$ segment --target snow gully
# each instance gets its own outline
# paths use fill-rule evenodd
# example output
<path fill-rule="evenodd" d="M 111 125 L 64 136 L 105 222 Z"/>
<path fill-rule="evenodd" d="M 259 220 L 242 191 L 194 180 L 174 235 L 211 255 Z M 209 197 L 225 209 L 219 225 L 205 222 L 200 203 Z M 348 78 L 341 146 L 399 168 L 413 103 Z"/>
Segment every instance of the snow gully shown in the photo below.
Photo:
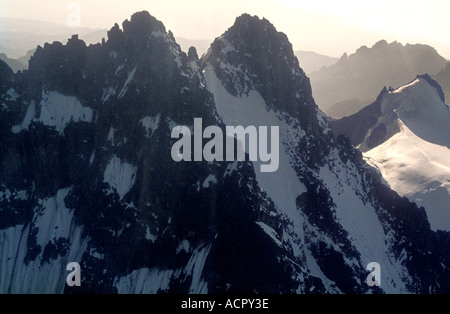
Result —
<path fill-rule="evenodd" d="M 250 161 L 257 162 L 259 157 L 261 172 L 276 172 L 279 166 L 279 126 L 270 126 L 270 139 L 268 135 L 268 126 L 261 126 L 257 127 L 250 125 L 245 128 L 242 126 L 226 126 L 225 130 L 226 132 L 225 147 L 226 148 L 225 157 L 225 161 L 245 161 L 245 153 L 248 152 Z M 208 126 L 203 131 L 202 122 L 202 118 L 194 118 L 193 132 L 194 134 L 193 144 L 194 148 L 194 161 L 224 161 L 224 154 L 223 150 L 224 146 L 223 131 L 219 126 Z M 191 129 L 187 126 L 175 126 L 172 130 L 171 137 L 180 139 L 174 143 L 171 150 L 172 159 L 177 162 L 184 161 L 192 161 L 192 134 Z M 203 139 L 212 139 L 206 143 L 203 148 Z M 235 154 L 235 142 L 237 145 Z"/>

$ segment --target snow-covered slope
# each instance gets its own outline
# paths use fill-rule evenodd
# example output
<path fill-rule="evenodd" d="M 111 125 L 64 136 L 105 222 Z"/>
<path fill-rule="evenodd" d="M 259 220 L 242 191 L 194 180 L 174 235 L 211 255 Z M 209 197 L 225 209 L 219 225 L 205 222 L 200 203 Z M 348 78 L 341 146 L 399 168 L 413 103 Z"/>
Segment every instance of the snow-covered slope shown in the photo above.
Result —
<path fill-rule="evenodd" d="M 406 196 L 420 205 L 425 207 L 432 229 L 450 230 L 450 113 L 448 108 L 438 96 L 436 90 L 423 79 L 417 79 L 412 83 L 404 86 L 386 96 L 382 107 L 385 112 L 392 111 L 397 115 L 396 121 L 399 132 L 380 145 L 364 153 L 365 157 L 378 168 L 389 185 L 402 196 Z"/>
<path fill-rule="evenodd" d="M 273 173 L 256 173 L 257 182 L 273 201 L 277 212 L 287 218 L 282 237 L 278 237 L 266 227 L 265 229 L 275 243 L 279 244 L 281 238 L 285 247 L 293 251 L 296 262 L 303 265 L 302 276 L 318 276 L 328 291 L 346 292 L 350 290 L 349 285 L 359 285 L 364 292 L 364 277 L 357 271 L 374 261 L 383 265 L 384 279 L 382 289 L 388 293 L 406 293 L 414 286 L 413 274 L 406 265 L 413 257 L 414 253 L 408 250 L 398 251 L 396 238 L 404 239 L 393 218 L 385 220 L 391 208 L 387 208 L 371 196 L 380 192 L 373 189 L 371 180 L 364 171 L 364 166 L 354 154 L 330 138 L 330 130 L 324 119 L 324 115 L 310 98 L 304 74 L 295 64 L 291 73 L 272 77 L 271 69 L 275 63 L 279 66 L 293 62 L 289 53 L 281 53 L 286 45 L 282 37 L 272 40 L 264 57 L 268 63 L 254 61 L 263 59 L 258 52 L 251 49 L 255 41 L 262 40 L 270 31 L 262 34 L 254 28 L 259 22 L 269 29 L 266 21 L 247 16 L 235 22 L 243 27 L 229 30 L 214 42 L 209 52 L 202 58 L 204 66 L 203 71 L 207 87 L 214 96 L 217 112 L 226 125 L 275 125 L 280 127 L 280 170 Z M 294 83 L 294 89 L 282 95 L 270 92 L 272 87 L 285 78 Z M 345 279 L 331 272 L 329 261 L 324 263 L 325 256 L 334 256 L 334 267 L 347 274 Z M 301 154 L 302 149 L 315 150 L 316 156 L 315 163 L 311 164 Z M 286 106 L 282 99 L 291 99 L 293 106 Z M 262 85 L 259 80 L 262 75 L 267 79 Z M 298 291 L 304 291 L 305 285 L 300 283 Z M 235 53 L 246 50 L 245 54 Z M 342 238 L 336 234 L 347 235 Z M 303 108 L 299 115 L 298 108 Z M 319 140 L 329 139 L 324 143 Z"/>
<path fill-rule="evenodd" d="M 398 192 L 401 195 L 409 198 L 418 204 L 425 207 L 432 229 L 450 230 L 450 149 L 446 147 L 431 143 L 424 140 L 416 135 L 400 120 L 398 120 L 400 131 L 387 141 L 364 154 L 368 161 L 380 170 L 384 178 L 391 188 Z"/>
<path fill-rule="evenodd" d="M 407 197 L 426 209 L 432 230 L 450 230 L 450 110 L 446 104 L 441 87 L 427 75 L 420 75 L 413 81 L 396 89 L 383 90 L 374 103 L 354 115 L 335 121 L 330 121 L 335 133 L 347 135 L 354 145 L 360 149 L 369 163 L 379 170 L 385 183 L 401 195 Z"/>
<path fill-rule="evenodd" d="M 307 240 L 305 229 L 315 230 L 314 226 L 310 224 L 304 214 L 298 210 L 296 199 L 307 190 L 295 170 L 296 159 L 288 157 L 288 152 L 293 150 L 305 135 L 302 131 L 296 130 L 295 125 L 292 120 L 287 122 L 281 113 L 269 109 L 264 100 L 258 92 L 253 90 L 246 96 L 236 97 L 227 92 L 216 75 L 213 67 L 208 62 L 204 74 L 208 89 L 214 94 L 217 110 L 226 125 L 242 125 L 246 127 L 250 125 L 276 125 L 280 127 L 280 142 L 282 146 L 280 150 L 280 169 L 272 173 L 264 173 L 256 171 L 256 177 L 259 185 L 275 203 L 275 208 L 292 223 L 292 229 L 285 233 L 284 240 L 288 240 L 293 251 L 298 251 L 298 255 L 306 259 L 306 267 L 311 274 L 328 279 L 322 272 L 317 273 L 316 262 L 309 258 L 312 254 L 306 243 L 312 241 L 311 237 Z M 404 282 L 408 277 L 408 271 L 390 254 L 383 228 L 377 216 L 374 206 L 365 202 L 361 196 L 365 194 L 363 190 L 363 181 L 355 166 L 343 163 L 337 150 L 332 150 L 327 158 L 327 165 L 321 168 L 316 176 L 330 192 L 334 207 L 336 222 L 348 233 L 351 244 L 360 254 L 359 258 L 345 256 L 345 263 L 352 267 L 358 268 L 371 262 L 376 261 L 383 264 L 386 280 L 383 286 L 383 290 L 388 293 L 402 293 L 407 292 Z M 332 239 L 322 235 L 321 238 L 330 246 L 343 253 L 342 248 Z M 278 239 L 272 235 L 273 242 L 280 244 Z M 255 169 L 259 169 L 258 162 L 254 162 Z M 334 284 L 330 284 L 329 289 L 333 289 Z M 362 282 L 355 276 L 356 281 Z M 330 168 L 329 164 L 335 165 Z M 304 289 L 300 286 L 299 291 Z"/>
<path fill-rule="evenodd" d="M 55 196 L 39 200 L 37 205 L 33 210 L 33 217 L 30 225 L 17 225 L 0 231 L 0 246 L 2 250 L 0 256 L 0 293 L 63 293 L 65 284 L 62 279 L 67 275 L 64 268 L 59 267 L 80 259 L 87 247 L 88 239 L 82 238 L 83 228 L 74 224 L 74 210 L 67 208 L 64 201 L 71 189 L 70 187 L 58 191 Z M 0 191 L 0 199 L 4 196 Z M 22 199 L 29 198 L 26 194 Z M 58 254 L 60 250 L 65 253 Z"/>
<path fill-rule="evenodd" d="M 398 120 L 402 121 L 408 128 L 412 132 L 425 141 L 450 148 L 450 111 L 448 106 L 446 105 L 442 90 L 438 84 L 427 75 L 419 76 L 410 83 L 400 87 L 385 94 L 380 101 L 380 116 L 376 124 L 367 132 L 366 139 L 369 138 L 374 130 L 382 125 L 386 130 L 386 134 L 385 139 L 388 139 L 399 131 Z M 367 141 L 363 141 L 359 147 L 362 151 L 366 151 L 371 148 Z"/>

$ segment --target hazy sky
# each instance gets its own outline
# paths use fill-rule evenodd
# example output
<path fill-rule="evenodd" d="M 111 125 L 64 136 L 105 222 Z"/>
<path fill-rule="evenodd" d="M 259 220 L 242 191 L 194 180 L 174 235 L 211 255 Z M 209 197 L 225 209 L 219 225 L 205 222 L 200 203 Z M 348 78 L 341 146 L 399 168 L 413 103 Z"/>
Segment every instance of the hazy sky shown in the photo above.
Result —
<path fill-rule="evenodd" d="M 109 28 L 116 22 L 120 23 L 136 11 L 146 10 L 165 24 L 166 28 L 172 30 L 175 36 L 196 39 L 212 39 L 220 35 L 233 24 L 236 17 L 244 12 L 266 18 L 272 22 L 278 30 L 287 34 L 295 50 L 310 50 L 337 57 L 341 56 L 344 52 L 352 53 L 362 45 L 372 46 L 377 40 L 384 39 L 390 42 L 396 40 L 404 44 L 422 43 L 434 46 L 442 56 L 450 59 L 450 0 L 379 0 L 375 1 L 351 0 L 240 0 L 128 0 L 81 0 L 77 1 L 57 0 L 0 0 L 0 16 L 30 19 L 66 24 L 69 13 L 68 4 L 72 2 L 78 3 L 81 10 L 81 27 L 98 28 Z"/>

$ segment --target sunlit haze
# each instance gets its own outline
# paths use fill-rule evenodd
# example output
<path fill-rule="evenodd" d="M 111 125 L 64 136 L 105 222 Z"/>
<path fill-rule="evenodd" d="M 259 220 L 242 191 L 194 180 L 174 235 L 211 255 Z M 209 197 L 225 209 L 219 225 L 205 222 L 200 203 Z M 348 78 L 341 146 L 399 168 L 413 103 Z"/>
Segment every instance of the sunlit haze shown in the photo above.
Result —
<path fill-rule="evenodd" d="M 278 30 L 287 34 L 295 50 L 309 50 L 339 58 L 344 52 L 352 53 L 362 45 L 371 46 L 381 38 L 390 42 L 396 40 L 402 43 L 420 43 L 432 45 L 443 56 L 450 60 L 450 37 L 448 33 L 450 26 L 450 1 L 444 0 L 413 1 L 401 0 L 362 1 L 354 0 L 333 1 L 329 0 L 299 1 L 291 0 L 229 0 L 225 1 L 209 0 L 173 0 L 169 1 L 143 0 L 120 1 L 116 0 L 79 0 L 81 11 L 81 26 L 89 28 L 109 28 L 116 22 L 120 24 L 134 12 L 145 10 L 163 22 L 176 36 L 191 39 L 213 39 L 233 24 L 237 15 L 247 13 L 264 17 L 272 22 Z M 28 19 L 65 24 L 69 13 L 67 5 L 75 1 L 53 0 L 40 1 L 30 0 L 2 0 L 2 9 L 0 16 Z"/>

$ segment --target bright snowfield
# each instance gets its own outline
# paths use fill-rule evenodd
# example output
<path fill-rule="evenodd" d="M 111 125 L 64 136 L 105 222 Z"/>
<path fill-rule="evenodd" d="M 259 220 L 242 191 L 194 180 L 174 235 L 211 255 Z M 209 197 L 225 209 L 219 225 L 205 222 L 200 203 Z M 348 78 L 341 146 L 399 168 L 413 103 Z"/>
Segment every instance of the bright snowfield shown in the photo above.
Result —
<path fill-rule="evenodd" d="M 432 230 L 450 230 L 450 111 L 439 96 L 435 88 L 430 85 L 426 80 L 418 78 L 413 82 L 387 94 L 382 101 L 381 108 L 383 116 L 391 112 L 395 113 L 395 122 L 401 131 L 382 144 L 363 154 L 371 164 L 378 168 L 389 186 L 394 190 L 425 208 Z"/>
<path fill-rule="evenodd" d="M 76 97 L 63 95 L 57 92 L 50 91 L 52 92 L 43 92 L 41 101 L 39 105 L 40 111 L 39 117 L 36 116 L 36 110 L 35 101 L 33 100 L 30 104 L 24 119 L 20 125 L 13 126 L 11 130 L 15 133 L 18 133 L 22 130 L 27 129 L 33 121 L 41 123 L 48 126 L 53 127 L 61 134 L 63 134 L 66 127 L 70 122 L 92 122 L 93 112 L 91 108 L 82 106 L 82 105 Z"/>
<path fill-rule="evenodd" d="M 216 75 L 213 67 L 209 64 L 206 68 L 204 74 L 207 87 L 213 94 L 218 113 L 226 125 L 258 126 L 263 125 L 280 125 L 280 166 L 277 172 L 269 173 L 263 173 L 259 171 L 259 162 L 254 162 L 256 176 L 259 186 L 272 198 L 279 213 L 288 218 L 291 224 L 288 232 L 284 233 L 285 239 L 278 239 L 273 230 L 258 222 L 258 224 L 276 244 L 280 245 L 280 240 L 289 242 L 296 256 L 306 262 L 310 274 L 322 279 L 329 292 L 340 292 L 324 274 L 315 261 L 307 245 L 306 237 L 312 237 L 315 227 L 309 224 L 303 213 L 296 208 L 296 197 L 307 190 L 304 184 L 299 180 L 295 171 L 292 167 L 294 162 L 291 152 L 298 140 L 305 135 L 302 131 L 289 125 L 280 114 L 268 110 L 264 100 L 259 93 L 253 90 L 247 96 L 235 97 L 228 93 Z M 359 175 L 355 166 L 350 164 L 343 164 L 338 155 L 337 151 L 331 151 L 328 164 L 336 165 L 331 171 L 327 166 L 321 169 L 317 175 L 324 183 L 329 190 L 336 206 L 336 213 L 338 221 L 349 234 L 349 238 L 355 247 L 360 253 L 364 266 L 371 262 L 377 262 L 383 265 L 383 277 L 382 288 L 387 293 L 402 293 L 407 292 L 405 285 L 409 276 L 406 270 L 401 264 L 401 260 L 396 260 L 386 243 L 389 243 L 389 235 L 385 235 L 373 206 L 363 202 L 360 196 L 365 193 L 362 187 L 362 179 Z M 337 251 L 341 250 L 334 242 L 325 235 L 315 232 L 316 236 L 333 246 Z M 346 260 L 347 264 L 354 268 L 360 267 L 358 260 Z M 319 110 L 317 114 L 319 120 L 323 118 L 323 114 Z M 343 186 L 341 181 L 347 181 Z"/>

